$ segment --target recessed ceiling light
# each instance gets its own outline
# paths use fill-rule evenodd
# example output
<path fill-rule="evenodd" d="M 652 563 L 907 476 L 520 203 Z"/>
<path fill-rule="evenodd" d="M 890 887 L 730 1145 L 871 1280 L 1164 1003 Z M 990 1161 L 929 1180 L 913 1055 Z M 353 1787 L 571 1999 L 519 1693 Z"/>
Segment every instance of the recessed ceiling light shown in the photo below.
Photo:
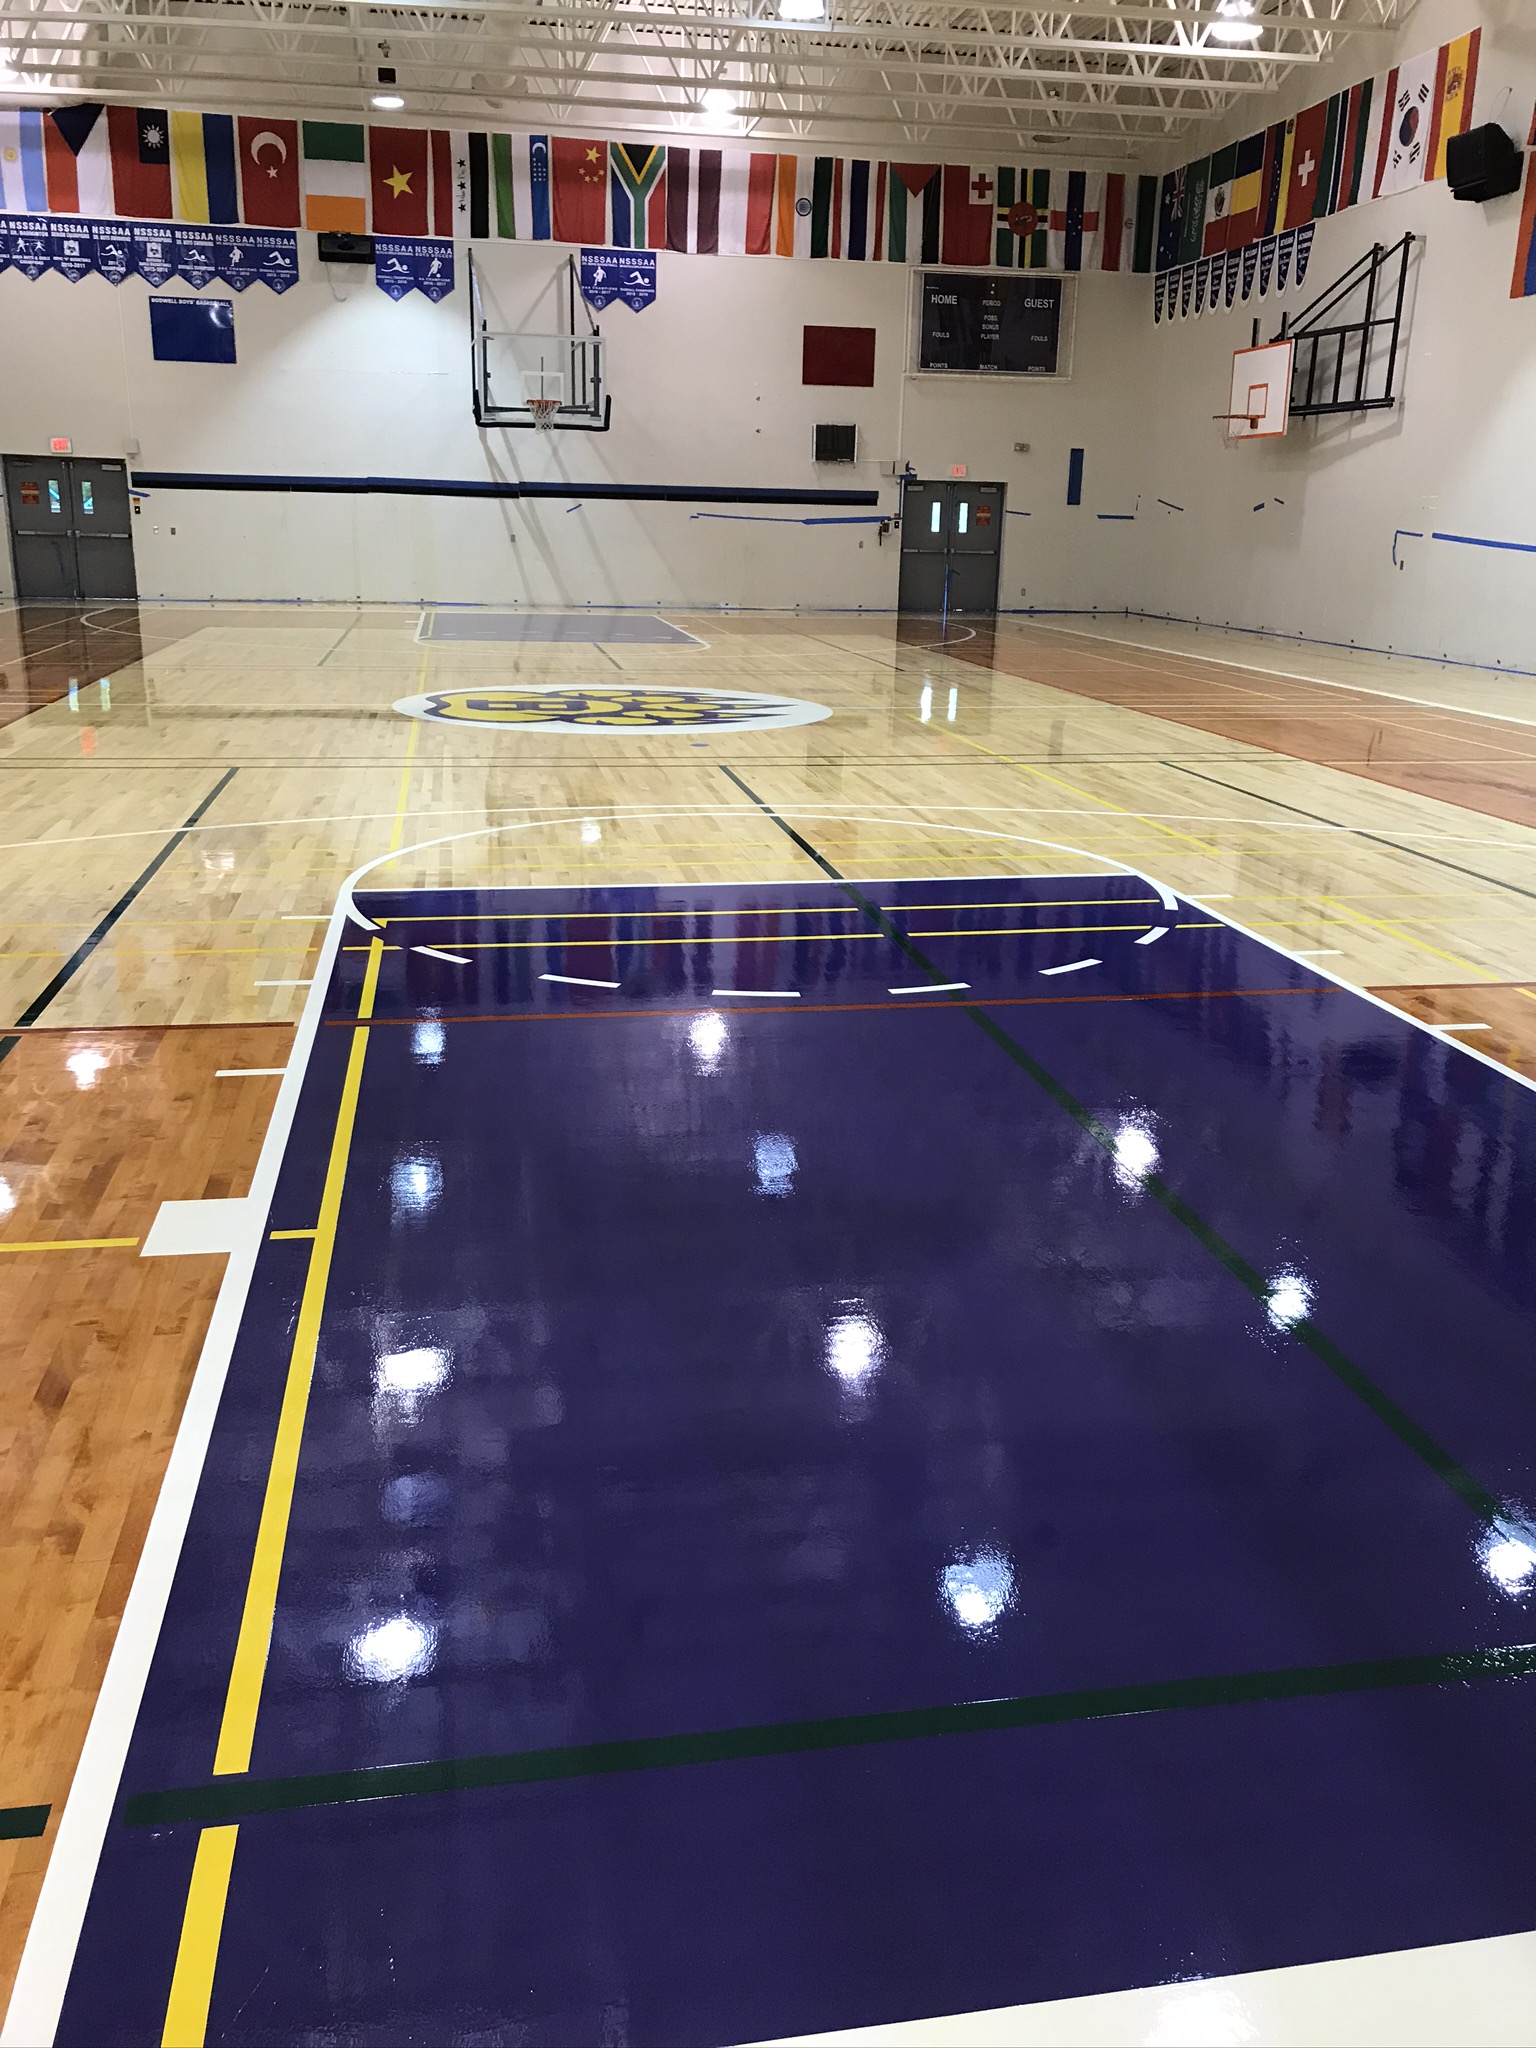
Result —
<path fill-rule="evenodd" d="M 703 92 L 701 102 L 704 111 L 713 116 L 726 116 L 736 112 L 737 100 L 735 94 L 729 90 L 721 87 L 710 87 Z"/>
<path fill-rule="evenodd" d="M 391 111 L 403 109 L 405 102 L 401 95 L 394 93 L 378 93 L 371 97 L 371 104 L 375 109 Z"/>
<path fill-rule="evenodd" d="M 1220 18 L 1211 24 L 1212 39 L 1227 43 L 1255 42 L 1262 37 L 1262 24 L 1249 19 L 1255 12 L 1254 0 L 1219 0 L 1217 12 Z"/>
<path fill-rule="evenodd" d="M 792 22 L 812 22 L 824 20 L 827 15 L 826 0 L 778 0 L 778 15 L 781 20 Z"/>

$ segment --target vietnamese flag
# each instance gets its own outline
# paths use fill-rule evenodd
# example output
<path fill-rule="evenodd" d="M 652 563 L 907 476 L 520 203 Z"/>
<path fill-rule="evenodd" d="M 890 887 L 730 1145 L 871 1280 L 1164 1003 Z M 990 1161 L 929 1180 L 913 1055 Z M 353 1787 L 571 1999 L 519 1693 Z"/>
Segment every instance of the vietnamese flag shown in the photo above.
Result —
<path fill-rule="evenodd" d="M 111 106 L 107 110 L 110 161 L 115 210 L 122 217 L 169 220 L 172 216 L 172 190 L 168 116 L 164 110 Z"/>
<path fill-rule="evenodd" d="M 608 143 L 581 139 L 552 137 L 550 141 L 553 240 L 603 246 L 607 244 Z M 686 207 L 686 185 L 683 194 Z"/>
<path fill-rule="evenodd" d="M 368 129 L 373 233 L 387 236 L 426 237 L 429 232 L 428 159 L 429 136 L 427 131 L 373 126 Z"/>
<path fill-rule="evenodd" d="M 296 228 L 301 224 L 299 126 L 295 120 L 237 117 L 237 150 L 242 204 L 241 219 L 248 226 Z"/>

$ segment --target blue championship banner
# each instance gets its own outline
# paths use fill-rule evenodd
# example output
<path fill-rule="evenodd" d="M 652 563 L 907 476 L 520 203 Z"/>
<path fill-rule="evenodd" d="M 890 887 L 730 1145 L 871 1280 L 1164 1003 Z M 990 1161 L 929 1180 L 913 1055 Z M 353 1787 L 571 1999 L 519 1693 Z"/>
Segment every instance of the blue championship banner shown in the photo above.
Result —
<path fill-rule="evenodd" d="M 452 241 L 434 239 L 375 236 L 375 282 L 389 296 L 398 302 L 415 289 L 435 304 L 454 290 L 454 259 Z"/>
<path fill-rule="evenodd" d="M 65 215 L 31 216 L 0 214 L 0 271 L 13 267 L 33 281 L 51 270 L 73 284 L 96 274 L 115 286 L 136 275 L 155 288 L 180 280 L 198 290 L 217 279 L 240 290 L 257 281 L 281 294 L 298 280 L 297 235 L 292 230 L 186 226 L 160 222 L 101 220 Z M 445 288 L 452 289 L 451 248 Z"/>

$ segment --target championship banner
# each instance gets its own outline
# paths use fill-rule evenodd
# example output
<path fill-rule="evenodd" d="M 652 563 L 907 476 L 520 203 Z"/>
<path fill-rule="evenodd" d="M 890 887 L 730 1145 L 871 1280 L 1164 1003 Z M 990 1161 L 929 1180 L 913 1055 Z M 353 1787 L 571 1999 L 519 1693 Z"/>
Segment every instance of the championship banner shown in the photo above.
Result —
<path fill-rule="evenodd" d="M 77 283 L 96 269 L 95 246 L 91 223 L 71 221 L 55 217 L 51 220 L 49 241 L 52 269 L 72 283 Z"/>
<path fill-rule="evenodd" d="M 94 273 L 115 286 L 137 275 L 154 289 L 180 280 L 198 290 L 217 279 L 241 291 L 256 281 L 281 294 L 298 280 L 297 236 L 288 230 L 172 226 L 168 223 L 86 219 L 73 216 L 0 214 L 0 271 L 12 266 L 33 281 L 51 269 L 73 284 Z"/>
<path fill-rule="evenodd" d="M 407 237 L 375 236 L 375 280 L 380 289 L 397 302 L 415 289 L 435 304 L 455 289 L 452 241 Z"/>
<path fill-rule="evenodd" d="M 179 227 L 174 230 L 175 263 L 177 276 L 194 290 L 199 290 L 213 281 L 218 272 L 215 254 L 215 233 L 211 227 Z"/>
<path fill-rule="evenodd" d="M 583 248 L 580 253 L 579 274 L 582 297 L 595 309 L 600 310 L 620 299 L 637 312 L 654 302 L 656 295 L 656 256 L 654 252 Z"/>

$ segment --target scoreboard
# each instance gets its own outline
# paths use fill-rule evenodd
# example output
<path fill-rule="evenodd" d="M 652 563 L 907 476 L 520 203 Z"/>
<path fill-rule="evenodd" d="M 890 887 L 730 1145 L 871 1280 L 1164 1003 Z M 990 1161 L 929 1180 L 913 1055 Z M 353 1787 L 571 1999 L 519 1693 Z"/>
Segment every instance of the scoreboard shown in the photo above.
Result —
<path fill-rule="evenodd" d="M 922 274 L 917 367 L 920 371 L 1013 375 L 1052 375 L 1057 373 L 1062 321 L 1063 280 L 1059 277 L 1024 274 L 929 272 Z"/>

